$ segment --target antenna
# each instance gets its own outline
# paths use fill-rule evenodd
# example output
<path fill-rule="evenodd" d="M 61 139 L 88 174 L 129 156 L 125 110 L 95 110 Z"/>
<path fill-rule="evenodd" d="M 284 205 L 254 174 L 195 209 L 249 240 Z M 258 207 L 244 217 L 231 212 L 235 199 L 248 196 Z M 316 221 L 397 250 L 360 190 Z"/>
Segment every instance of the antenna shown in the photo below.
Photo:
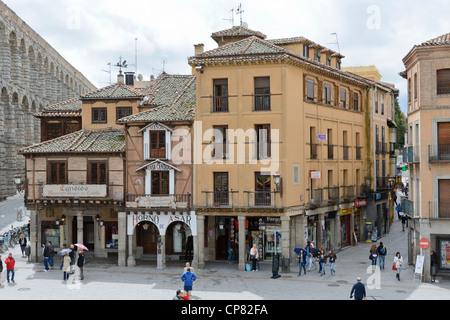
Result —
<path fill-rule="evenodd" d="M 330 44 L 335 44 L 337 45 L 339 54 L 340 54 L 340 49 L 339 44 L 338 37 L 337 33 L 331 33 L 331 35 L 335 35 L 336 39 L 336 43 L 332 43 Z"/>
<path fill-rule="evenodd" d="M 137 45 L 138 39 L 136 36 L 135 41 L 135 71 L 137 75 L 138 58 L 138 54 L 137 51 L 138 53 Z"/>
<path fill-rule="evenodd" d="M 242 10 L 242 5 L 240 2 L 239 6 L 236 11 L 237 12 L 235 13 L 240 15 L 240 26 L 243 26 L 242 17 L 242 13 L 243 15 L 244 10 Z"/>
<path fill-rule="evenodd" d="M 107 73 L 109 73 L 110 79 L 109 83 L 111 86 L 112 82 L 111 76 L 112 72 L 111 70 L 112 64 L 110 63 L 106 64 L 109 66 L 109 71 L 107 70 L 102 70 L 104 69 L 100 70 Z"/>
<path fill-rule="evenodd" d="M 234 25 L 234 9 L 231 9 L 230 12 L 230 19 L 223 19 L 223 20 L 231 22 L 232 28 Z"/>

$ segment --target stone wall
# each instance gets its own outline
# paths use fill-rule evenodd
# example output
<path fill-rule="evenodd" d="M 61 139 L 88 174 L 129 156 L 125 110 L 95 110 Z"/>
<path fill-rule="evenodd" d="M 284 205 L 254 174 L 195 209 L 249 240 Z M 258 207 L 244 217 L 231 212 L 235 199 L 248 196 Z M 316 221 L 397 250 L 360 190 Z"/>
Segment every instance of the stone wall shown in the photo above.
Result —
<path fill-rule="evenodd" d="M 32 116 L 46 106 L 78 96 L 97 88 L 72 66 L 54 49 L 0 0 L 0 201 L 6 197 L 15 194 L 14 176 L 19 173 L 24 180 L 25 158 L 17 154 L 18 149 L 40 142 L 40 120 Z"/>

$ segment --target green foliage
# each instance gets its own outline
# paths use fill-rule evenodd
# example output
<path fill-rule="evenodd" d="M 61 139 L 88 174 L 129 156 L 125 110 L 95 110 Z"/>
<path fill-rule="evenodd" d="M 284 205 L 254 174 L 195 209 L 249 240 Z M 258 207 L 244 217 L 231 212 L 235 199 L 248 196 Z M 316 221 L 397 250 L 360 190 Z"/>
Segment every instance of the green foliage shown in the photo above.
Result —
<path fill-rule="evenodd" d="M 404 146 L 405 140 L 405 133 L 407 132 L 407 128 L 406 117 L 404 113 L 401 110 L 398 100 L 398 98 L 395 99 L 394 108 L 394 122 L 395 122 L 397 126 L 396 135 L 397 133 L 397 138 L 396 149 L 400 149 Z"/>

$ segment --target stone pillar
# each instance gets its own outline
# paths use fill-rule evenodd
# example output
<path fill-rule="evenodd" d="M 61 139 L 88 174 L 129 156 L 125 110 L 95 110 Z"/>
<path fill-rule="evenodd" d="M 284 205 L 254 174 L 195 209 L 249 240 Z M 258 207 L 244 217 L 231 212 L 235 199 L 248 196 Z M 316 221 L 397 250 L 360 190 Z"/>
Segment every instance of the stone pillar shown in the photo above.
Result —
<path fill-rule="evenodd" d="M 126 249 L 127 241 L 127 217 L 126 212 L 118 212 L 118 266 L 121 267 L 125 267 L 127 262 L 127 247 Z"/>
<path fill-rule="evenodd" d="M 38 230 L 40 229 L 37 223 L 38 221 L 38 211 L 34 210 L 30 210 L 30 236 L 29 234 L 30 240 L 31 256 L 30 261 L 34 262 L 38 262 L 38 259 L 42 251 L 41 245 L 38 238 Z"/>
<path fill-rule="evenodd" d="M 136 262 L 135 255 L 133 249 L 133 235 L 128 235 L 128 252 L 127 265 L 128 267 L 132 267 L 136 266 Z"/>
<path fill-rule="evenodd" d="M 84 227 L 83 224 L 83 213 L 82 211 L 78 211 L 77 214 L 77 243 L 83 244 Z"/>
<path fill-rule="evenodd" d="M 281 258 L 284 259 L 289 259 L 290 257 L 291 250 L 289 245 L 290 241 L 290 217 L 288 216 L 282 216 L 281 219 L 281 235 L 282 249 L 282 253 Z M 289 272 L 289 267 L 287 268 L 283 268 L 283 272 Z"/>
<path fill-rule="evenodd" d="M 166 245 L 165 247 L 166 239 L 166 235 L 160 235 L 160 243 L 158 243 L 157 248 L 157 269 L 165 269 L 166 265 L 166 258 L 165 251 Z"/>
<path fill-rule="evenodd" d="M 245 271 L 246 257 L 246 239 L 245 235 L 246 227 L 246 216 L 238 216 L 239 228 L 239 233 L 238 231 L 239 239 L 238 238 L 239 246 L 239 261 L 238 270 L 241 271 Z"/>
<path fill-rule="evenodd" d="M 201 215 L 197 215 L 197 224 L 198 252 L 198 268 L 202 270 L 205 266 L 205 262 L 204 251 L 205 245 L 204 241 L 205 233 L 205 216 Z"/>

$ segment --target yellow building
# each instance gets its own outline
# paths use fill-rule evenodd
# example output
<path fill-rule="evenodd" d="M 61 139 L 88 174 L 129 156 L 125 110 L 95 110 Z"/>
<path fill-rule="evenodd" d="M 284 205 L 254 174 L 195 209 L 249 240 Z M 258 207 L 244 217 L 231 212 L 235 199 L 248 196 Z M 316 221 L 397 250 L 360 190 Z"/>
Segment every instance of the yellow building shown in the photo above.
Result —
<path fill-rule="evenodd" d="M 410 220 L 408 230 L 410 263 L 415 263 L 417 255 L 424 255 L 424 276 L 426 281 L 430 282 L 430 248 L 434 249 L 439 257 L 437 267 L 440 274 L 450 271 L 450 235 L 449 231 L 450 203 L 450 176 L 449 172 L 450 146 L 450 87 L 450 34 L 448 33 L 413 47 L 403 60 L 406 70 L 400 74 L 408 81 L 408 134 L 407 145 L 403 153 L 403 161 L 408 163 L 409 173 L 409 196 L 404 203 L 404 209 Z M 421 249 L 418 242 L 422 239 L 427 239 L 431 246 L 427 249 Z"/>
<path fill-rule="evenodd" d="M 199 267 L 207 261 L 227 259 L 230 243 L 235 243 L 234 253 L 239 253 L 239 269 L 244 270 L 246 262 L 246 247 L 257 244 L 261 260 L 268 260 L 280 253 L 282 266 L 294 260 L 293 249 L 311 241 L 318 247 L 336 250 L 365 239 L 364 224 L 367 219 L 380 228 L 385 222 L 383 212 L 366 212 L 365 207 L 372 202 L 375 209 L 381 202 L 386 203 L 388 197 L 380 190 L 377 177 L 388 177 L 389 166 L 385 162 L 383 172 L 376 156 L 376 142 L 388 142 L 379 129 L 379 141 L 374 138 L 378 117 L 387 128 L 387 115 L 392 115 L 394 88 L 378 81 L 373 81 L 352 73 L 341 71 L 342 55 L 302 37 L 267 40 L 264 34 L 242 27 L 234 27 L 212 34 L 219 46 L 206 52 L 202 44 L 195 45 L 195 55 L 188 60 L 197 76 L 197 102 L 194 149 L 194 203 L 198 217 Z"/>

